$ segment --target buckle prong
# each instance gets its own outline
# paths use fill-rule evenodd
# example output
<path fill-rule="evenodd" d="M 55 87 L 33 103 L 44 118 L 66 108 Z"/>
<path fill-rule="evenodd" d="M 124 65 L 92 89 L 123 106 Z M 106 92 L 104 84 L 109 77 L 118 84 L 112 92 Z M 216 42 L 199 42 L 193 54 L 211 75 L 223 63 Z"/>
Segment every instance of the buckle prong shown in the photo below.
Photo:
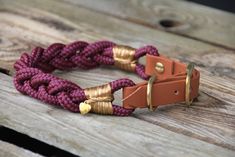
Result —
<path fill-rule="evenodd" d="M 191 85 L 191 79 L 194 68 L 194 63 L 189 63 L 187 66 L 186 71 L 187 75 L 186 76 L 186 81 L 185 96 L 185 101 L 186 105 L 190 106 L 192 104 L 193 100 L 190 100 Z"/>
<path fill-rule="evenodd" d="M 151 111 L 155 111 L 156 110 L 156 106 L 155 109 L 152 104 L 152 90 L 153 84 L 156 79 L 156 77 L 154 74 L 153 77 L 152 75 L 148 81 L 147 88 L 147 101 L 148 109 Z"/>

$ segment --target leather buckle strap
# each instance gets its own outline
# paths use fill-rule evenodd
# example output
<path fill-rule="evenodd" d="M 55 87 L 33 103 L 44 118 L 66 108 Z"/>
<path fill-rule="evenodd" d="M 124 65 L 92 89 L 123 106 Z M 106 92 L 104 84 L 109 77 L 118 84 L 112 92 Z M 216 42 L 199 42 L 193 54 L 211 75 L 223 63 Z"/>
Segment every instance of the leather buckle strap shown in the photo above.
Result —
<path fill-rule="evenodd" d="M 185 101 L 186 105 L 190 106 L 193 101 L 194 100 L 190 100 L 190 96 L 191 84 L 191 78 L 194 67 L 194 64 L 193 63 L 189 63 L 187 67 L 186 73 L 187 72 L 185 88 Z M 148 81 L 147 88 L 147 102 L 148 108 L 150 111 L 154 111 L 156 108 L 153 107 L 152 102 L 152 88 L 153 84 L 156 79 L 156 77 L 154 74 L 153 77 L 152 75 Z"/>
<path fill-rule="evenodd" d="M 172 60 L 163 56 L 158 56 L 146 55 L 146 74 L 153 76 L 156 76 L 157 80 L 150 79 L 149 82 L 143 82 L 131 87 L 125 87 L 123 90 L 123 107 L 129 109 L 140 108 L 144 108 L 148 107 L 153 110 L 153 109 L 159 107 L 157 106 L 175 103 L 184 102 L 189 105 L 191 101 L 198 96 L 199 80 L 200 74 L 197 70 L 193 68 L 192 64 L 189 64 L 188 69 L 186 65 L 177 61 Z M 149 92 L 148 90 L 151 84 L 151 89 Z M 160 68 L 162 70 L 159 70 L 159 65 L 161 65 Z"/>

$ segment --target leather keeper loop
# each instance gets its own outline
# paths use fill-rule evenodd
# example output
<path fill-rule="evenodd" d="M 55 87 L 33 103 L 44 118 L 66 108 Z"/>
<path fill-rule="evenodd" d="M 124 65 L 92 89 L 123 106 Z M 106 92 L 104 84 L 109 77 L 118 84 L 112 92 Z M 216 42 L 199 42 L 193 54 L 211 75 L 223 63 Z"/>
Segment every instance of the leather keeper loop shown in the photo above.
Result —
<path fill-rule="evenodd" d="M 113 96 L 111 92 L 111 88 L 110 84 L 108 84 L 104 85 L 95 87 L 87 88 L 84 90 L 87 100 L 84 102 L 86 103 L 90 105 L 91 105 L 91 111 L 95 113 L 104 114 L 113 114 L 113 108 L 112 106 Z"/>
<path fill-rule="evenodd" d="M 119 67 L 121 69 L 128 71 L 135 71 L 136 66 L 136 62 L 137 62 L 134 58 L 135 53 L 135 49 L 131 47 L 122 45 L 116 45 L 118 46 L 114 46 L 112 50 L 113 52 L 113 57 L 115 62 L 115 66 Z"/>

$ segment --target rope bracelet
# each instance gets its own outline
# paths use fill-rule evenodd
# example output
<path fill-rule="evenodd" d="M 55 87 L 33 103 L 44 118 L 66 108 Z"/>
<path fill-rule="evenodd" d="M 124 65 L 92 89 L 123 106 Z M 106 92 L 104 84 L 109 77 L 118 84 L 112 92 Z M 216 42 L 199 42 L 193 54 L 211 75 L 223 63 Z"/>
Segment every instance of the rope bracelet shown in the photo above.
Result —
<path fill-rule="evenodd" d="M 64 70 L 77 67 L 84 69 L 89 69 L 97 67 L 100 65 L 114 65 L 125 70 L 135 72 L 144 80 L 148 80 L 150 76 L 145 74 L 145 66 L 138 62 L 139 58 L 147 54 L 157 56 L 159 56 L 158 50 L 152 46 L 147 46 L 137 49 L 132 48 L 128 46 L 116 45 L 115 43 L 108 41 L 100 41 L 93 43 L 89 43 L 82 41 L 77 41 L 67 45 L 59 43 L 52 44 L 46 49 L 39 47 L 34 48 L 30 54 L 24 53 L 14 65 L 16 72 L 14 79 L 14 84 L 17 90 L 22 93 L 50 104 L 63 107 L 63 108 L 73 112 L 79 112 L 83 114 L 90 112 L 102 114 L 107 114 L 119 116 L 129 116 L 135 109 L 127 109 L 117 105 L 112 104 L 114 92 L 122 88 L 136 85 L 132 80 L 124 78 L 113 81 L 105 85 L 83 89 L 70 81 L 59 78 L 51 74 L 55 69 Z"/>

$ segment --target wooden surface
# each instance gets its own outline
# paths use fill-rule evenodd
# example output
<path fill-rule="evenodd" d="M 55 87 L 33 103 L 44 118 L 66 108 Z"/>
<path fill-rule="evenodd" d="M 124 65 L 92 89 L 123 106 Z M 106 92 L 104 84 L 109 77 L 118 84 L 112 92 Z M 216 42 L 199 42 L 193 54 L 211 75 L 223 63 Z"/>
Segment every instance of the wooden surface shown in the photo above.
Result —
<path fill-rule="evenodd" d="M 235 50 L 235 30 L 234 28 L 235 22 L 234 14 L 223 11 L 220 11 L 215 9 L 211 9 L 208 7 L 200 5 L 190 2 L 170 0 L 145 0 L 147 1 L 139 0 L 133 0 L 129 1 L 125 0 L 100 0 L 94 5 L 93 0 L 64 0 L 67 2 L 79 6 L 104 14 L 108 14 L 117 18 L 130 21 L 150 28 L 163 30 L 195 39 L 211 44 L 220 46 L 231 49 Z"/>
<path fill-rule="evenodd" d="M 143 1 L 138 0 L 130 1 L 111 1 L 99 0 L 95 2 L 78 0 L 56 1 L 39 0 L 35 1 L 26 0 L 6 1 L 0 0 L 0 67 L 9 70 L 11 77 L 0 73 L 0 124 L 80 156 L 193 156 L 234 156 L 235 152 L 235 60 L 234 46 L 235 36 L 233 27 L 234 23 L 234 15 L 199 5 L 183 1 L 165 0 L 167 1 L 156 0 Z M 187 63 L 190 61 L 195 62 L 201 73 L 200 95 L 197 102 L 192 106 L 188 108 L 181 104 L 171 105 L 159 108 L 156 112 L 150 113 L 146 110 L 138 110 L 130 117 L 122 118 L 118 117 L 102 116 L 91 114 L 83 116 L 56 108 L 18 93 L 12 83 L 12 76 L 14 72 L 12 66 L 14 62 L 23 52 L 28 51 L 35 46 L 46 46 L 54 42 L 61 42 L 68 43 L 75 40 L 91 41 L 106 39 L 122 44 L 130 45 L 136 48 L 148 44 L 152 44 L 158 47 L 160 53 Z M 137 82 L 142 81 L 137 76 L 118 70 L 103 67 L 87 71 L 80 70 L 67 72 L 55 72 L 56 75 L 73 81 L 84 87 L 99 85 L 123 77 L 128 77 Z M 169 32 L 157 25 L 160 19 L 168 19 L 169 16 L 172 20 L 184 22 L 180 27 L 167 29 Z M 118 93 L 116 103 L 121 104 L 121 93 Z"/>

